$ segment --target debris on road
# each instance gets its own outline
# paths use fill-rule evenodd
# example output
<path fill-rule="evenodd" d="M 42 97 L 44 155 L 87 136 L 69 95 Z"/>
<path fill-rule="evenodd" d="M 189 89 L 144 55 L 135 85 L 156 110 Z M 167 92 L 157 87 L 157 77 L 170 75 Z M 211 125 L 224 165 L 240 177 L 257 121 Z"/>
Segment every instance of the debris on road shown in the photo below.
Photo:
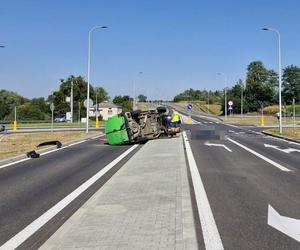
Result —
<path fill-rule="evenodd" d="M 56 148 L 61 148 L 62 147 L 62 143 L 60 141 L 54 140 L 56 141 L 50 141 L 41 143 L 38 145 L 36 146 L 39 147 L 51 145 L 55 145 L 58 147 Z"/>
<path fill-rule="evenodd" d="M 28 158 L 39 158 L 40 156 L 39 152 L 38 154 L 35 150 L 31 151 L 26 153 L 26 154 Z"/>

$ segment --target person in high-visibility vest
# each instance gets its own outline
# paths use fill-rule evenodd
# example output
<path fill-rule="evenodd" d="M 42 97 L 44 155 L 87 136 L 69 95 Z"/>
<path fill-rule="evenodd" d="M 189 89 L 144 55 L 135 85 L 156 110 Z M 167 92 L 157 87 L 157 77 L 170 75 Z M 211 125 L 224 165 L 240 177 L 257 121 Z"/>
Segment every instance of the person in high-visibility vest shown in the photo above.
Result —
<path fill-rule="evenodd" d="M 172 112 L 173 110 L 171 121 L 171 126 L 176 127 L 178 127 L 181 122 L 179 113 L 175 110 L 173 108 Z"/>

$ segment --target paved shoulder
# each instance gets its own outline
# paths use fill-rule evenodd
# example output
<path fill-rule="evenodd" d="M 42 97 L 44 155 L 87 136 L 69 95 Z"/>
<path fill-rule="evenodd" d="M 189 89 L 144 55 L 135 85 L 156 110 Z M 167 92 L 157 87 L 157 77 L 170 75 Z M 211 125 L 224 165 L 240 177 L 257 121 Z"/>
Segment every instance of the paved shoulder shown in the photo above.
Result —
<path fill-rule="evenodd" d="M 41 249 L 97 248 L 101 247 L 105 248 L 150 249 L 197 249 L 197 243 L 190 196 L 182 138 L 178 137 L 171 139 L 165 139 L 150 141 L 127 162 L 114 176 L 43 245 Z"/>

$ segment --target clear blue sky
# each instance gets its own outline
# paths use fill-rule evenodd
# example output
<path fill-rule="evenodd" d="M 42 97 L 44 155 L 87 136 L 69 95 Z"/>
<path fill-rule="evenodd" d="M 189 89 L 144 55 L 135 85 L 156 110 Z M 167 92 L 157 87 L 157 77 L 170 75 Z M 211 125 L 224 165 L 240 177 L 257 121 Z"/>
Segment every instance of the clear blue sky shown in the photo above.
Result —
<path fill-rule="evenodd" d="M 137 93 L 144 93 L 151 98 L 171 98 L 176 94 L 188 88 L 201 89 L 223 89 L 224 80 L 216 72 L 227 73 L 230 86 L 239 78 L 244 79 L 247 65 L 253 60 L 262 60 L 268 68 L 277 69 L 277 42 L 275 34 L 259 30 L 265 26 L 275 27 L 281 31 L 282 39 L 283 66 L 294 64 L 300 66 L 300 1 L 260 0 L 244 1 L 240 0 L 208 1 L 192 0 L 186 1 L 170 0 L 21 0 L 1 1 L 0 14 L 0 45 L 6 45 L 5 49 L 0 49 L 0 88 L 11 90 L 27 97 L 47 96 L 59 87 L 59 80 L 72 74 L 87 76 L 88 30 L 95 25 L 107 25 L 110 29 L 94 31 L 92 46 L 92 61 L 91 84 L 102 86 L 108 91 L 110 96 L 127 94 L 132 95 L 133 82 L 136 82 Z M 142 75 L 137 74 L 142 71 Z"/>

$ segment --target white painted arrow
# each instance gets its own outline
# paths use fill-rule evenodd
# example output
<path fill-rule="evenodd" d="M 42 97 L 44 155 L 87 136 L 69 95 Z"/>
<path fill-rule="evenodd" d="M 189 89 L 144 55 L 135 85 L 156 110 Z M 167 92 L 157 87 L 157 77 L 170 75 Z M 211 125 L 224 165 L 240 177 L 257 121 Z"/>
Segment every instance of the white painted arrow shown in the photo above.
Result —
<path fill-rule="evenodd" d="M 269 225 L 281 232 L 285 234 L 299 242 L 300 242 L 300 220 L 288 217 L 282 216 L 270 205 L 268 207 L 268 225 Z"/>
<path fill-rule="evenodd" d="M 299 152 L 300 154 L 300 150 L 298 149 L 292 148 L 282 149 L 277 146 L 268 144 L 264 144 L 265 147 L 269 148 L 273 148 L 285 153 L 289 153 L 288 154 L 292 152 Z"/>
<path fill-rule="evenodd" d="M 222 147 L 226 149 L 227 151 L 232 152 L 232 150 L 225 145 L 223 144 L 215 144 L 206 142 L 204 145 L 211 146 Z"/>

